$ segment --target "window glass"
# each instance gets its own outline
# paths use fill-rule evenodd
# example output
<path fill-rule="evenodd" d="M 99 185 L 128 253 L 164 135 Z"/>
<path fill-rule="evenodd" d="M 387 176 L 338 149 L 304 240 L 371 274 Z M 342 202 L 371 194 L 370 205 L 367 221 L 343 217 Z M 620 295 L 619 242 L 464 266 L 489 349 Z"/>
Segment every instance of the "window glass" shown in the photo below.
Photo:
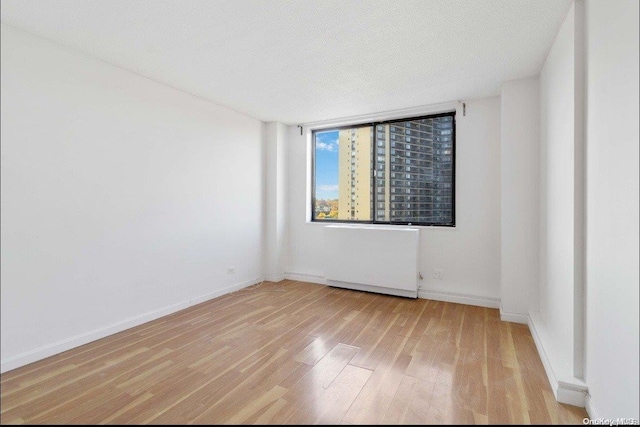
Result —
<path fill-rule="evenodd" d="M 398 120 L 391 122 L 314 131 L 313 136 L 314 176 L 313 220 L 374 222 L 379 223 L 455 226 L 455 156 L 455 112 L 431 116 Z M 397 196 L 402 203 L 391 203 Z M 396 146 L 395 140 L 407 141 Z"/>

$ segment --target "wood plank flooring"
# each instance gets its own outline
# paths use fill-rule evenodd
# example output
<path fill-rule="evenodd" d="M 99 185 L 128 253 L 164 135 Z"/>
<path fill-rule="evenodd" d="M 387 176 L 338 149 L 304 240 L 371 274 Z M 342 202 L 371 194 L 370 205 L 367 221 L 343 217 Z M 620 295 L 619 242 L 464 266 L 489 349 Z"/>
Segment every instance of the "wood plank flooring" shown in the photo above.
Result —
<path fill-rule="evenodd" d="M 584 409 L 556 403 L 527 326 L 500 321 L 498 310 L 419 299 L 415 300 L 290 281 L 253 286 L 1 375 L 1 424 L 297 424 L 517 424 L 582 424 Z"/>

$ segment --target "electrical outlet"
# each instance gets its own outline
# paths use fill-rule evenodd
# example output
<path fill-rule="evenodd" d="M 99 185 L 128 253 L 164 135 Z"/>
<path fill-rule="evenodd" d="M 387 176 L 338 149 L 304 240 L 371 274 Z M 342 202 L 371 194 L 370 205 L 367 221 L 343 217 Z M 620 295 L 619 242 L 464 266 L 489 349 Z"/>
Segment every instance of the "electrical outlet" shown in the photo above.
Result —
<path fill-rule="evenodd" d="M 228 267 L 227 272 L 229 274 L 234 274 L 235 272 L 235 267 Z"/>
<path fill-rule="evenodd" d="M 437 279 L 442 279 L 443 277 L 443 273 L 441 269 L 433 269 L 433 277 Z"/>

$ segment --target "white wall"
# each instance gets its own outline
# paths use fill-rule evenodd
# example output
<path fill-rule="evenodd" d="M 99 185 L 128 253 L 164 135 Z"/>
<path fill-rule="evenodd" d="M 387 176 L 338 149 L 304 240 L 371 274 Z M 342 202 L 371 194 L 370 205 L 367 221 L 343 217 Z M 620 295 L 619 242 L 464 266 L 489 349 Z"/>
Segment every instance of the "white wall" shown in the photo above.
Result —
<path fill-rule="evenodd" d="M 538 285 L 539 219 L 539 200 L 538 195 L 539 173 L 539 85 L 536 77 L 503 82 L 501 94 L 501 277 L 501 312 L 503 320 L 518 321 L 526 323 L 532 297 Z"/>
<path fill-rule="evenodd" d="M 555 370 L 555 376 L 564 377 L 573 376 L 574 302 L 574 184 L 575 114 L 574 48 L 575 38 L 575 5 L 572 5 L 549 53 L 540 75 L 540 257 L 539 300 L 533 303 L 532 312 L 539 312 L 540 322 L 537 326 L 543 336 L 546 351 Z"/>
<path fill-rule="evenodd" d="M 613 2 L 588 1 L 586 5 L 587 57 L 587 245 L 586 375 L 593 407 L 600 416 L 608 418 L 627 417 L 639 418 L 639 266 L 639 80 L 639 9 L 637 0 L 622 0 Z"/>
<path fill-rule="evenodd" d="M 253 283 L 262 276 L 263 190 L 262 122 L 215 105 L 6 26 L 2 24 L 1 127 L 2 160 L 1 167 L 1 266 L 1 354 L 3 371 L 71 347 L 240 286 Z M 235 266 L 235 274 L 227 274 L 228 266 Z"/>
<path fill-rule="evenodd" d="M 452 294 L 477 297 L 466 302 L 479 301 L 496 306 L 499 295 L 500 265 L 500 97 L 466 101 L 466 116 L 462 116 L 462 108 L 457 111 L 456 168 L 456 228 L 421 227 L 420 270 L 425 279 L 421 281 L 421 296 L 449 298 Z M 308 156 L 308 135 L 300 135 L 299 128 L 292 126 L 288 129 L 289 233 L 289 261 L 287 270 L 289 277 L 320 282 L 324 280 L 322 260 L 323 240 L 323 224 L 308 222 L 307 183 L 309 161 Z M 434 279 L 432 272 L 434 268 L 443 270 L 443 279 Z"/>

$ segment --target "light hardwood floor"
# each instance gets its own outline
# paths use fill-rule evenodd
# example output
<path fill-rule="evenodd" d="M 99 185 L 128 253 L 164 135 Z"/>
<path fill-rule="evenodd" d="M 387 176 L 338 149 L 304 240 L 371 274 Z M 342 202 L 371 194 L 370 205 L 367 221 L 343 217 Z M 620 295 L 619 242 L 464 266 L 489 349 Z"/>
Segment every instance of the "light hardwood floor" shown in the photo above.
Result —
<path fill-rule="evenodd" d="M 282 424 L 320 423 L 324 424 L 539 423 L 583 424 L 584 409 L 556 403 L 527 326 L 500 321 L 498 310 L 418 299 L 414 300 L 289 281 L 250 287 L 1 375 L 1 423 L 75 424 L 133 423 Z"/>

